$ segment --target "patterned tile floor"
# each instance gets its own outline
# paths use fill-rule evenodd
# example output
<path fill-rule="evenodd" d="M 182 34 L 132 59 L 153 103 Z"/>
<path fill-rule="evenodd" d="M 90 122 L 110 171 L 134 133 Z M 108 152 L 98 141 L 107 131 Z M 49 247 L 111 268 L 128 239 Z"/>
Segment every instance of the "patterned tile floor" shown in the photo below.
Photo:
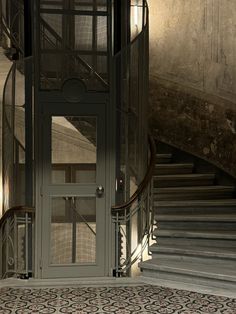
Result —
<path fill-rule="evenodd" d="M 186 291 L 148 285 L 139 285 L 137 286 L 89 287 L 25 288 L 14 288 L 8 287 L 0 289 L 0 313 L 8 314 L 15 313 L 19 314 L 38 313 L 77 313 L 75 314 L 90 313 L 111 314 L 116 313 L 120 314 L 157 313 L 195 314 L 199 313 L 206 314 L 210 313 L 227 314 L 236 314 L 236 299 L 232 299 L 225 297 L 216 296 Z"/>

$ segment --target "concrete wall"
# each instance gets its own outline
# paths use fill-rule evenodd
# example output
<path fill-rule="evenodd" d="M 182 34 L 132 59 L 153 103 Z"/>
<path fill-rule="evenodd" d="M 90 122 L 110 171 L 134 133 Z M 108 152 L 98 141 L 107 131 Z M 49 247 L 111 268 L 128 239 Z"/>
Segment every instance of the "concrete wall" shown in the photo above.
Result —
<path fill-rule="evenodd" d="M 164 140 L 209 160 L 226 170 L 236 175 L 235 167 L 236 161 L 235 153 L 236 141 L 235 127 L 236 121 L 236 0 L 148 0 L 150 11 L 150 101 L 152 115 L 151 121 L 152 127 L 156 130 L 155 134 Z"/>

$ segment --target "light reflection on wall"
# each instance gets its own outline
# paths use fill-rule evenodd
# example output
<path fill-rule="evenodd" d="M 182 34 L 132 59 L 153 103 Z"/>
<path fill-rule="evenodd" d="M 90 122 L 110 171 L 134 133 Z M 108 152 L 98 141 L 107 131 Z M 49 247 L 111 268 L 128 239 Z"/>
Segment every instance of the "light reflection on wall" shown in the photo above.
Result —
<path fill-rule="evenodd" d="M 143 17 L 143 0 L 132 0 L 131 3 L 131 12 L 130 16 L 131 34 L 131 40 L 132 40 L 139 34 L 142 29 Z"/>

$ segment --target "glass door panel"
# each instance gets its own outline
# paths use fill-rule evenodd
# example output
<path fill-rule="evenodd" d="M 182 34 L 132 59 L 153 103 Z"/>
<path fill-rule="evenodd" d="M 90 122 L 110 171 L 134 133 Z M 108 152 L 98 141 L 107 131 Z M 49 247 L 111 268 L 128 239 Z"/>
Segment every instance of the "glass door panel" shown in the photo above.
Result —
<path fill-rule="evenodd" d="M 95 197 L 54 197 L 51 201 L 51 241 L 50 264 L 64 264 L 87 263 L 96 263 L 96 201 Z"/>
<path fill-rule="evenodd" d="M 52 119 L 51 131 L 52 137 L 51 152 L 52 164 L 52 183 L 58 184 L 63 183 L 92 183 L 96 182 L 97 145 L 97 117 L 61 116 L 53 116 Z"/>

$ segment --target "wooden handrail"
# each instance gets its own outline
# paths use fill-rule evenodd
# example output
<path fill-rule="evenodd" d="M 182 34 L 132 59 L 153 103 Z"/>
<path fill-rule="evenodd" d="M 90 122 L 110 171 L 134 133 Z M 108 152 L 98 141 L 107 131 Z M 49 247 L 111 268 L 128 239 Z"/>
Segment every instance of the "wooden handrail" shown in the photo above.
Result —
<path fill-rule="evenodd" d="M 113 206 L 111 207 L 112 211 L 112 213 L 116 213 L 125 209 L 126 208 L 131 206 L 137 199 L 142 193 L 145 189 L 150 181 L 152 177 L 155 164 L 155 161 L 156 149 L 154 140 L 150 134 L 148 136 L 148 140 L 150 148 L 150 161 L 146 174 L 144 178 L 135 192 L 130 198 L 128 201 L 122 204 Z"/>
<path fill-rule="evenodd" d="M 12 207 L 6 211 L 0 219 L 0 227 L 1 227 L 5 220 L 12 215 L 16 213 L 16 214 L 21 213 L 26 213 L 33 214 L 35 211 L 35 209 L 31 207 L 21 206 L 14 206 L 16 207 Z"/>

